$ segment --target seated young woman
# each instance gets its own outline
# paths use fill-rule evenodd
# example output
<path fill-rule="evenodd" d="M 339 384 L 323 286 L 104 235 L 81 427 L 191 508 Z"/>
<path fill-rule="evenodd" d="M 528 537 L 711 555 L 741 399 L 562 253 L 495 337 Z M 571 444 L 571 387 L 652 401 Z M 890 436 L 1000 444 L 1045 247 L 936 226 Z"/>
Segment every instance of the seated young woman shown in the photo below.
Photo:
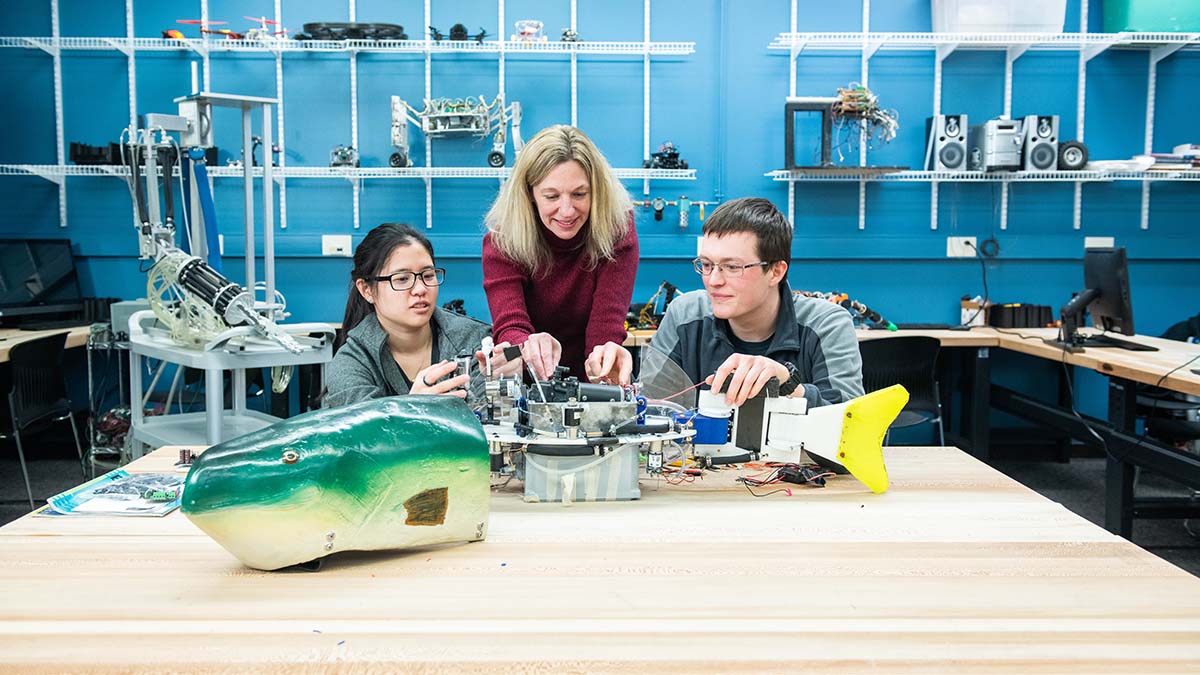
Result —
<path fill-rule="evenodd" d="M 356 249 L 343 327 L 328 374 L 327 389 L 322 401 L 322 407 L 339 406 L 379 397 L 409 394 L 449 395 L 465 398 L 468 386 L 474 391 L 483 389 L 482 369 L 474 369 L 473 375 L 454 375 L 457 356 L 471 354 L 481 361 L 480 342 L 492 332 L 489 324 L 442 309 L 438 303 L 438 291 L 445 278 L 445 270 L 436 266 L 432 245 L 427 238 L 406 224 L 385 223 L 371 230 Z M 506 365 L 497 349 L 493 372 L 520 368 L 519 360 Z"/>

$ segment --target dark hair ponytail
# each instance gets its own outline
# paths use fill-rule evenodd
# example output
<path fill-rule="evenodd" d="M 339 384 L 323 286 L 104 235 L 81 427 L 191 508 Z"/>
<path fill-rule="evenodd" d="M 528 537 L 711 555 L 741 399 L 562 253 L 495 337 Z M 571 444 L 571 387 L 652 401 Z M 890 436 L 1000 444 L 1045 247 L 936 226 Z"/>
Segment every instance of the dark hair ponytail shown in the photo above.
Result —
<path fill-rule="evenodd" d="M 334 353 L 346 342 L 346 335 L 368 315 L 374 312 L 374 306 L 366 301 L 358 291 L 356 285 L 357 279 L 363 279 L 369 284 L 375 283 L 373 279 L 381 274 L 388 259 L 397 247 L 419 244 L 434 258 L 433 246 L 425 236 L 407 224 L 393 223 L 384 223 L 371 230 L 357 247 L 354 254 L 354 266 L 351 272 L 348 298 L 341 329 L 338 333 L 334 345 Z"/>

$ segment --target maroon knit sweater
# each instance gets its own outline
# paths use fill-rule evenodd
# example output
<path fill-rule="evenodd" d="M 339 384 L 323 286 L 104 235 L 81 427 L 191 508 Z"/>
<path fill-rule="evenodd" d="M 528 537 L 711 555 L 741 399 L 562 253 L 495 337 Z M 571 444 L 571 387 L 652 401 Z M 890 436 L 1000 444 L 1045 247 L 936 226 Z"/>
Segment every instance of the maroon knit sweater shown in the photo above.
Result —
<path fill-rule="evenodd" d="M 624 323 L 632 295 L 639 257 L 639 247 L 635 228 L 631 218 L 628 234 L 615 246 L 613 260 L 603 261 L 591 270 L 586 269 L 583 244 L 586 228 L 570 240 L 562 240 L 539 228 L 553 255 L 553 263 L 547 274 L 534 277 L 520 264 L 511 260 L 493 245 L 490 233 L 484 236 L 482 249 L 483 283 L 491 312 L 494 339 L 497 344 L 505 341 L 521 345 L 530 334 L 544 332 L 553 335 L 562 345 L 561 365 L 569 367 L 574 376 L 585 378 L 584 361 L 594 346 L 610 341 L 621 344 L 626 336 Z"/>

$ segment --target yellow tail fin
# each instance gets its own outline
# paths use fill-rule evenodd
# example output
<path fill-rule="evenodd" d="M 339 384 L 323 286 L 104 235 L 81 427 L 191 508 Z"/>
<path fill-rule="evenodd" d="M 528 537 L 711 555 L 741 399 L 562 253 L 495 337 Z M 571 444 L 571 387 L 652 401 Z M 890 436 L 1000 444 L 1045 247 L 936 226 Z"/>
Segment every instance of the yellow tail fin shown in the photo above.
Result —
<path fill-rule="evenodd" d="M 909 400 L 909 394 L 902 385 L 893 385 L 858 398 L 848 403 L 843 415 L 842 431 L 836 461 L 844 466 L 855 477 L 875 493 L 884 493 L 889 487 L 888 477 L 882 454 L 882 446 L 887 430 Z"/>

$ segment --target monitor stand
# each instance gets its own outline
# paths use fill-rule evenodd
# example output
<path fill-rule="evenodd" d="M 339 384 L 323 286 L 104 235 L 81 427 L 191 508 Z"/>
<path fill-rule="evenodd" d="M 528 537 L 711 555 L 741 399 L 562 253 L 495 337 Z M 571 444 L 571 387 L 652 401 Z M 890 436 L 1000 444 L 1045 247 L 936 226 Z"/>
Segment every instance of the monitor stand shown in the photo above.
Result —
<path fill-rule="evenodd" d="M 1083 335 L 1075 333 L 1072 340 L 1066 341 L 1055 339 L 1045 339 L 1044 343 L 1061 348 L 1070 353 L 1078 353 L 1089 347 L 1096 348 L 1118 348 L 1133 351 L 1141 351 L 1145 352 L 1160 351 L 1156 347 L 1114 337 L 1104 333 L 1100 333 L 1092 335 Z"/>

